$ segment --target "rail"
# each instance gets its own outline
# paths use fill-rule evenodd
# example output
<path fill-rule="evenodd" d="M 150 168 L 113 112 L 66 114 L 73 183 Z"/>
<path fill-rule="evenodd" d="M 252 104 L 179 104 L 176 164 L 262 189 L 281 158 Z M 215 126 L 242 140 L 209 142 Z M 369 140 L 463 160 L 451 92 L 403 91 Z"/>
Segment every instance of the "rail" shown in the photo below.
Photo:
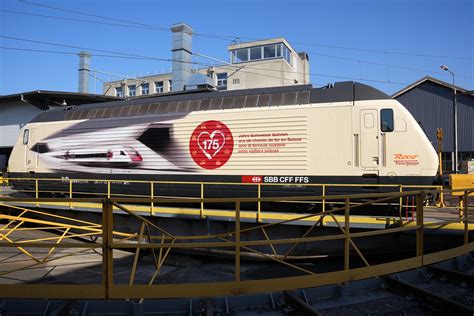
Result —
<path fill-rule="evenodd" d="M 27 267 L 40 266 L 58 258 L 53 256 L 54 250 L 60 248 L 74 249 L 78 252 L 94 249 L 102 251 L 102 284 L 0 284 L 0 292 L 4 298 L 41 298 L 112 299 L 134 299 L 204 297 L 290 290 L 337 283 L 345 285 L 354 280 L 358 280 L 415 268 L 450 259 L 474 250 L 474 242 L 470 240 L 469 222 L 474 220 L 469 210 L 468 195 L 473 191 L 465 190 L 462 221 L 464 228 L 462 244 L 448 249 L 430 253 L 425 251 L 424 233 L 427 226 L 441 226 L 449 224 L 452 220 L 428 224 L 424 222 L 424 202 L 426 194 L 438 194 L 441 190 L 417 190 L 408 192 L 303 197 L 305 201 L 344 200 L 344 205 L 311 214 L 305 214 L 293 219 L 271 223 L 241 227 L 241 204 L 249 202 L 257 202 L 257 198 L 192 198 L 180 199 L 158 198 L 55 198 L 0 198 L 0 202 L 6 208 L 10 202 L 93 202 L 102 204 L 102 225 L 89 222 L 64 223 L 63 217 L 57 226 L 61 228 L 57 237 L 48 239 L 15 241 L 8 238 L 12 231 L 21 229 L 28 220 L 24 215 L 31 212 L 42 212 L 37 210 L 17 207 L 18 215 L 1 214 L 0 219 L 6 222 L 0 231 L 0 247 L 17 248 L 34 261 Z M 171 233 L 153 221 L 128 210 L 124 203 L 155 203 L 160 204 L 187 203 L 223 203 L 234 203 L 234 228 L 230 231 L 212 235 L 181 236 Z M 166 260 L 171 252 L 180 249 L 228 249 L 233 254 L 234 270 L 232 280 L 200 283 L 156 284 Z M 385 229 L 373 231 L 351 231 L 351 211 L 356 208 L 393 199 L 402 199 L 407 196 L 415 196 L 416 219 L 412 222 L 404 222 L 397 226 L 389 226 Z M 357 245 L 357 238 L 379 238 L 384 235 L 415 231 L 416 246 L 411 256 L 400 260 L 371 264 L 371 260 Z M 343 243 L 342 251 L 343 269 L 320 273 L 287 260 L 299 246 L 327 241 L 339 241 Z M 270 260 L 295 271 L 297 276 L 262 279 L 252 279 L 241 271 L 242 256 L 249 253 Z M 128 250 L 133 252 L 133 261 L 128 284 L 114 283 L 114 251 Z M 305 229 L 301 237 L 283 238 L 272 237 L 272 229 L 279 225 L 304 220 L 311 220 L 313 225 Z M 135 233 L 125 233 L 114 230 L 114 206 L 141 222 L 140 227 Z M 140 253 L 146 250 L 153 254 L 154 271 L 146 284 L 135 284 L 135 277 L 139 268 Z M 331 217 L 337 224 L 338 234 L 312 235 L 325 217 Z M 74 243 L 70 241 L 73 235 L 90 234 L 101 238 L 89 243 Z M 35 258 L 28 250 L 34 248 L 50 249 L 44 258 Z M 50 220 L 35 220 L 38 225 L 50 226 L 55 224 Z M 363 263 L 362 268 L 352 265 L 355 257 Z M 350 202 L 372 197 L 371 201 L 355 204 Z M 280 201 L 275 198 L 260 198 L 262 202 Z M 344 222 L 337 221 L 335 215 L 343 213 Z M 16 270 L 1 270 L 0 276 L 4 276 Z M 298 196 L 287 199 L 297 202 Z M 271 252 L 261 251 L 264 246 Z M 281 245 L 286 250 L 281 252 Z"/>

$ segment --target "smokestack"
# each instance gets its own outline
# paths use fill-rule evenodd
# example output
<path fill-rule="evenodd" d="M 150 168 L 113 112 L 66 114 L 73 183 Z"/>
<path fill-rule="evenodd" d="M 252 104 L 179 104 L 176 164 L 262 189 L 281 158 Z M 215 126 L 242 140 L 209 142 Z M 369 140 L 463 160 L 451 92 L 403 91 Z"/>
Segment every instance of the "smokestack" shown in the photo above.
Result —
<path fill-rule="evenodd" d="M 171 31 L 173 32 L 172 59 L 173 57 L 172 66 L 172 79 L 173 91 L 180 91 L 184 90 L 187 81 L 191 74 L 191 65 L 192 43 L 192 38 L 193 30 L 187 25 L 183 23 L 179 23 L 172 26 Z"/>
<path fill-rule="evenodd" d="M 79 63 L 79 73 L 78 92 L 81 93 L 88 93 L 89 91 L 89 83 L 90 63 L 90 59 L 91 55 L 87 52 L 83 51 L 79 53 L 80 60 Z"/>

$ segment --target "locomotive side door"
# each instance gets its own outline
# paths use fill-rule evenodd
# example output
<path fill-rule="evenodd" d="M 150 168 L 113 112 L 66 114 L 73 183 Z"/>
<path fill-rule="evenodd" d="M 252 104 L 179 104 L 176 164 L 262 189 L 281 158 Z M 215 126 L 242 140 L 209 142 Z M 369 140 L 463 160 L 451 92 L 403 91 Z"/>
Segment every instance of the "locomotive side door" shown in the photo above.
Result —
<path fill-rule="evenodd" d="M 33 168 L 37 167 L 38 159 L 38 153 L 36 149 L 32 147 L 36 145 L 37 131 L 34 129 L 28 129 L 30 130 L 25 130 L 25 133 L 23 138 L 23 142 L 25 146 L 26 155 L 25 156 L 26 159 L 25 164 L 28 169 L 28 171 Z"/>
<path fill-rule="evenodd" d="M 374 169 L 379 167 L 379 150 L 378 111 L 376 110 L 368 109 L 366 110 L 361 110 L 360 113 L 360 164 L 362 168 L 367 169 Z"/>

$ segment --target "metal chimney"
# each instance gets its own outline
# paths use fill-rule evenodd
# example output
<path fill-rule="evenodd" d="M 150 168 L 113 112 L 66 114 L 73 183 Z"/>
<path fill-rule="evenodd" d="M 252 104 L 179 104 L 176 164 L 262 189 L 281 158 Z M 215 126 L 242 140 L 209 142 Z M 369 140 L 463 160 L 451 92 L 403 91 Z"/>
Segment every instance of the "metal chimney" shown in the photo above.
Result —
<path fill-rule="evenodd" d="M 87 52 L 83 51 L 79 53 L 80 60 L 79 63 L 79 73 L 78 92 L 81 93 L 88 93 L 89 91 L 89 83 L 90 63 L 90 59 L 91 55 Z"/>
<path fill-rule="evenodd" d="M 191 74 L 191 66 L 192 44 L 192 37 L 193 31 L 191 27 L 183 23 L 179 23 L 172 26 L 171 30 L 173 33 L 173 37 L 172 54 L 173 58 L 172 65 L 172 79 L 173 91 L 180 91 L 184 90 L 187 81 Z"/>

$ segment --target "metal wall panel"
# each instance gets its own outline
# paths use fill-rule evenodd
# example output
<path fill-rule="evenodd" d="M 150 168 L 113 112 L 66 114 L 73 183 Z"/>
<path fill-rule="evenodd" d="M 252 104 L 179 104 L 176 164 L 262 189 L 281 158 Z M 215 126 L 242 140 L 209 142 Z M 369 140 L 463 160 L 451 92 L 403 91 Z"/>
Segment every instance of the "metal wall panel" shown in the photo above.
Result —
<path fill-rule="evenodd" d="M 436 132 L 436 128 L 442 128 L 444 133 L 443 146 L 443 151 L 453 151 L 454 138 L 453 131 L 453 90 L 432 82 L 426 81 L 414 88 L 396 98 L 400 102 L 410 111 L 417 121 L 421 122 L 426 133 L 435 148 L 437 147 Z M 457 101 L 458 111 L 458 151 L 474 151 L 474 96 L 458 95 Z"/>

